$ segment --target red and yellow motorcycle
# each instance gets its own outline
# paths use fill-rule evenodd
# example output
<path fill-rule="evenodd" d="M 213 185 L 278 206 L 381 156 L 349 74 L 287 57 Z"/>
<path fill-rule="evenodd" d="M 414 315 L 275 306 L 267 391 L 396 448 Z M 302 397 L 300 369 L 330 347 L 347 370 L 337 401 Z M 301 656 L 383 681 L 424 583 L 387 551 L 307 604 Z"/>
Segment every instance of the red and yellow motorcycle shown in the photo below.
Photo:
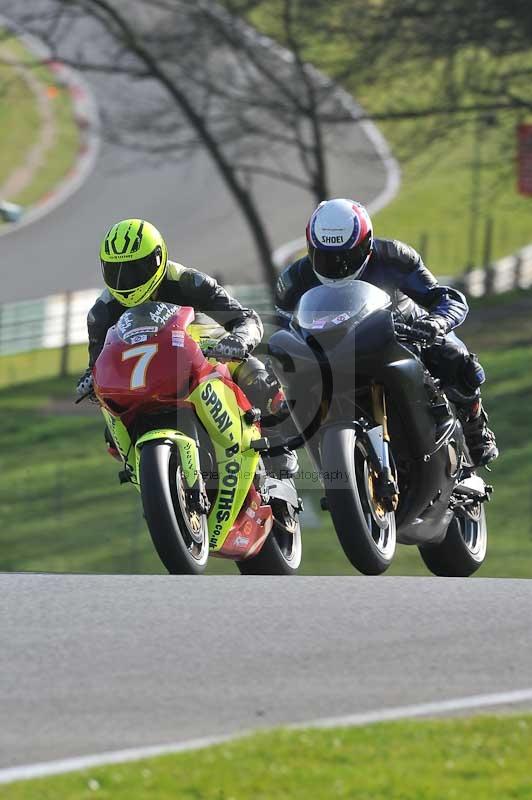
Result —
<path fill-rule="evenodd" d="M 229 367 L 206 357 L 203 352 L 213 340 L 202 337 L 194 323 L 194 309 L 161 302 L 149 302 L 126 311 L 108 333 L 105 344 L 93 370 L 94 388 L 110 433 L 123 462 L 120 481 L 132 483 L 140 492 L 145 516 L 153 543 L 164 566 L 171 574 L 198 574 L 204 571 L 210 555 L 234 560 L 242 574 L 295 574 L 301 560 L 300 502 L 293 481 L 268 475 L 261 455 L 269 446 L 260 433 L 260 415 L 232 379 Z"/>

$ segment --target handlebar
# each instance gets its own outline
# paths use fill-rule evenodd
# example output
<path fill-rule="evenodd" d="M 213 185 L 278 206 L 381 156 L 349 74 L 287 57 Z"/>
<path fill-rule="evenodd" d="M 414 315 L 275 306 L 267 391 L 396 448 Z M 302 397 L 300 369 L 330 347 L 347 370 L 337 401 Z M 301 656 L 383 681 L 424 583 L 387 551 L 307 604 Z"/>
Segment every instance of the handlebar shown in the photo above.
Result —
<path fill-rule="evenodd" d="M 90 391 L 77 398 L 73 403 L 78 404 L 87 399 L 91 399 L 91 401 L 95 403 L 99 403 L 100 402 L 96 395 L 95 395 L 93 391 Z"/>
<path fill-rule="evenodd" d="M 75 400 L 75 404 L 79 404 L 90 396 L 92 392 L 87 392 L 87 393 L 79 397 Z"/>
<path fill-rule="evenodd" d="M 226 363 L 225 359 L 220 359 L 219 355 L 213 352 L 218 341 L 219 340 L 211 340 L 206 342 L 199 342 L 200 348 L 205 358 L 214 358 L 222 363 Z M 243 358 L 235 359 L 228 359 L 228 361 L 238 361 L 242 363 L 248 360 L 250 356 L 249 352 Z"/>
<path fill-rule="evenodd" d="M 429 347 L 433 345 L 443 345 L 445 342 L 445 337 L 441 335 L 436 336 L 433 340 L 426 336 L 425 336 L 419 331 L 414 330 L 411 326 L 395 321 L 394 326 L 397 338 L 404 341 L 420 345 L 422 347 Z"/>
<path fill-rule="evenodd" d="M 213 358 L 222 363 L 227 363 L 231 361 L 237 361 L 241 363 L 245 362 L 250 358 L 249 354 L 247 354 L 242 358 L 220 359 L 219 355 L 213 353 L 208 349 L 202 351 L 205 358 Z"/>

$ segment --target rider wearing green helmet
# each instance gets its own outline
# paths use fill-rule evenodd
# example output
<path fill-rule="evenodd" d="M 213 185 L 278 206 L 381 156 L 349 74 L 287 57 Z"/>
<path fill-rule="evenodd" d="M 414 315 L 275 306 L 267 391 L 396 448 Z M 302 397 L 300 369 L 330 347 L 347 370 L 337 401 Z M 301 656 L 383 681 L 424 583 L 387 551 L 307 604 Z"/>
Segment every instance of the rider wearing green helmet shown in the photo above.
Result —
<path fill-rule="evenodd" d="M 157 229 L 150 223 L 142 220 L 130 219 L 118 223 L 111 227 L 101 244 L 100 257 L 104 281 L 111 295 L 123 306 L 130 307 L 138 305 L 151 298 L 166 276 L 168 264 L 168 255 L 165 241 Z"/>
<path fill-rule="evenodd" d="M 234 371 L 233 377 L 246 394 L 252 404 L 269 416 L 283 394 L 276 378 L 259 359 L 248 356 L 263 338 L 263 327 L 259 316 L 253 309 L 245 308 L 209 275 L 169 260 L 166 243 L 160 232 L 149 222 L 139 219 L 126 219 L 112 226 L 103 239 L 100 250 L 100 262 L 106 287 L 88 313 L 89 366 L 78 381 L 77 392 L 80 397 L 92 394 L 92 369 L 103 347 L 107 332 L 119 319 L 126 307 L 133 307 L 150 300 L 154 300 L 193 307 L 195 311 L 204 313 L 228 331 L 209 351 L 209 355 L 220 361 L 246 361 Z M 286 448 L 283 455 L 275 459 L 275 470 L 293 474 L 297 468 L 297 456 Z"/>

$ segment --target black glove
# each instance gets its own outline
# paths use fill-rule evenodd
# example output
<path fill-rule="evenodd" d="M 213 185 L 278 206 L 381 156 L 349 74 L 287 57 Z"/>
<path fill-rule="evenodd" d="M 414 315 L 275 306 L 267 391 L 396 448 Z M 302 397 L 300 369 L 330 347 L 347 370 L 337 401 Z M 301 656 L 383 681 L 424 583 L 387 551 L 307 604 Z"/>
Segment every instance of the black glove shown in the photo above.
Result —
<path fill-rule="evenodd" d="M 248 347 L 238 335 L 234 334 L 228 334 L 221 339 L 208 349 L 205 354 L 206 356 L 223 362 L 230 361 L 244 361 L 248 355 Z"/>
<path fill-rule="evenodd" d="M 76 388 L 76 392 L 79 400 L 87 398 L 94 402 L 98 402 L 93 386 L 92 368 L 87 368 L 78 381 Z"/>
<path fill-rule="evenodd" d="M 426 343 L 430 345 L 434 343 L 438 336 L 443 336 L 446 332 L 446 325 L 444 321 L 436 317 L 427 316 L 429 317 L 417 319 L 412 326 L 412 331 L 417 334 L 426 341 Z"/>

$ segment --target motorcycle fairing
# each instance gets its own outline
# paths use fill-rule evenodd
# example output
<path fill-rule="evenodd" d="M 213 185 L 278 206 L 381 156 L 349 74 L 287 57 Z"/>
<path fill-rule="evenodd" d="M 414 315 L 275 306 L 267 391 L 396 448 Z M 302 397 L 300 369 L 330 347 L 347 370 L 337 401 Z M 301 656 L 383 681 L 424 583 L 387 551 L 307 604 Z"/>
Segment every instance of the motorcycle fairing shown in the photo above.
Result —
<path fill-rule="evenodd" d="M 119 417 L 112 414 L 103 405 L 100 407 L 108 428 L 115 443 L 117 449 L 125 465 L 131 472 L 132 482 L 138 487 L 137 473 L 135 464 L 128 463 L 128 458 L 132 448 L 132 442 L 128 431 L 126 427 Z"/>
<path fill-rule="evenodd" d="M 169 440 L 176 444 L 180 453 L 180 460 L 187 485 L 192 488 L 196 485 L 200 472 L 200 465 L 198 449 L 193 439 L 180 431 L 173 429 L 154 429 L 141 436 L 135 443 L 134 449 L 127 429 L 118 417 L 114 417 L 109 411 L 102 407 L 102 411 L 110 432 L 115 442 L 118 451 L 129 473 L 131 482 L 140 490 L 140 486 L 138 477 L 139 473 L 140 453 L 142 447 L 146 442 L 161 439 Z M 130 454 L 133 449 L 133 457 L 130 461 Z"/>
<path fill-rule="evenodd" d="M 321 406 L 312 405 L 308 416 L 298 414 L 300 408 L 304 411 L 304 400 L 313 396 L 314 387 L 328 387 L 325 399 L 329 400 L 353 389 L 353 336 L 357 331 L 356 373 L 370 376 L 382 386 L 389 400 L 388 419 L 395 454 L 409 464 L 409 487 L 402 491 L 397 512 L 397 538 L 400 543 L 431 543 L 443 540 L 449 521 L 449 502 L 454 483 L 448 479 L 449 462 L 448 443 L 456 435 L 452 418 L 437 422 L 431 413 L 424 385 L 424 367 L 410 349 L 396 340 L 392 314 L 389 308 L 377 309 L 365 317 L 343 319 L 341 314 L 329 322 L 328 317 L 321 328 L 298 329 L 294 323 L 290 330 L 277 331 L 270 339 L 269 350 L 276 374 L 293 404 L 292 414 L 300 431 L 312 430 L 312 436 L 307 436 L 307 447 L 313 447 L 313 436 L 326 425 L 337 422 L 335 416 L 328 418 L 328 402 Z M 309 424 L 312 413 L 317 417 L 318 425 Z M 313 290 L 316 298 L 321 289 Z"/>
<path fill-rule="evenodd" d="M 203 379 L 187 398 L 194 406 L 198 417 L 207 431 L 213 446 L 217 463 L 218 481 L 217 495 L 208 517 L 211 551 L 220 551 L 235 522 L 253 482 L 258 462 L 259 456 L 251 447 L 251 441 L 260 438 L 260 429 L 254 424 L 248 424 L 244 418 L 245 408 L 242 408 L 233 386 L 214 373 Z"/>
<path fill-rule="evenodd" d="M 273 524 L 273 515 L 270 505 L 262 505 L 261 497 L 253 485 L 251 485 L 244 505 L 220 549 L 210 554 L 220 557 L 236 560 L 242 560 L 257 555 L 270 532 Z"/>
<path fill-rule="evenodd" d="M 251 447 L 252 441 L 260 438 L 260 427 L 244 420 L 244 415 L 251 407 L 247 397 L 231 379 L 231 366 L 206 360 L 196 339 L 203 344 L 218 332 L 201 326 L 191 331 L 194 314 L 192 308 L 149 303 L 140 310 L 132 311 L 108 332 L 103 350 L 94 368 L 95 387 L 106 422 L 124 463 L 130 480 L 139 489 L 139 456 L 144 443 L 158 439 L 170 440 L 178 447 L 187 485 L 193 489 L 201 473 L 198 446 L 189 429 L 155 428 L 142 435 L 133 445 L 128 429 L 138 414 L 148 416 L 160 407 L 193 407 L 211 440 L 218 477 L 217 495 L 208 517 L 210 548 L 214 555 L 243 559 L 258 553 L 273 523 L 271 507 L 264 504 L 253 484 L 259 456 Z M 139 364 L 141 351 L 148 351 L 145 341 L 158 344 L 149 361 L 149 383 L 133 385 L 132 372 Z M 131 350 L 133 345 L 139 350 L 130 362 L 122 354 Z"/>
<path fill-rule="evenodd" d="M 140 452 L 143 445 L 149 441 L 153 441 L 158 439 L 169 440 L 176 444 L 179 450 L 181 465 L 186 482 L 189 488 L 193 488 L 196 484 L 200 475 L 200 463 L 198 449 L 194 440 L 182 432 L 170 429 L 155 429 L 146 433 L 138 439 L 135 444 L 136 464 L 136 475 L 139 475 L 140 457 Z"/>

